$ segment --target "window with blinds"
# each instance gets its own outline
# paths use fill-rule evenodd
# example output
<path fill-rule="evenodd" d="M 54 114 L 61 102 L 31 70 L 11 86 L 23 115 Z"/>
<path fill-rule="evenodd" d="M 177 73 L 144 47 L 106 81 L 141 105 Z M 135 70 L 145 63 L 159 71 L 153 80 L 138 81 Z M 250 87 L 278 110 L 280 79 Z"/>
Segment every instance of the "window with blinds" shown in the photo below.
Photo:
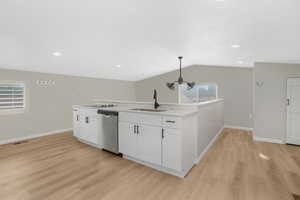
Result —
<path fill-rule="evenodd" d="M 23 84 L 18 83 L 14 84 L 4 84 L 0 83 L 0 111 L 6 110 L 10 110 L 23 109 L 25 106 L 25 85 Z"/>

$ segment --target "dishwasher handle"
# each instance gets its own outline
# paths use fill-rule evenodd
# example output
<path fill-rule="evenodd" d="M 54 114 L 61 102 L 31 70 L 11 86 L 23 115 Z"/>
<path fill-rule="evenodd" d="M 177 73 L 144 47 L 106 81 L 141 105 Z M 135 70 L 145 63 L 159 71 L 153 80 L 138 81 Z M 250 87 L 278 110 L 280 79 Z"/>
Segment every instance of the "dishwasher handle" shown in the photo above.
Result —
<path fill-rule="evenodd" d="M 98 110 L 97 112 L 98 114 L 102 114 L 104 116 L 118 116 L 118 112 L 105 110 Z"/>

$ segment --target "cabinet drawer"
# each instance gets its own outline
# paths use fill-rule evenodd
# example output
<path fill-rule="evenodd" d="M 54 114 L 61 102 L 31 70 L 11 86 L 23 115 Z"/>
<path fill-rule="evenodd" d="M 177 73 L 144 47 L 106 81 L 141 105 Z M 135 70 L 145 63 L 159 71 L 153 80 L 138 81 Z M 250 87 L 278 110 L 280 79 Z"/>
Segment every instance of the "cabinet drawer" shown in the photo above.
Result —
<path fill-rule="evenodd" d="M 144 124 L 150 125 L 161 126 L 162 124 L 162 117 L 158 115 L 146 114 L 135 113 L 125 112 L 120 112 L 119 115 L 119 119 L 120 121 L 133 123 Z"/>
<path fill-rule="evenodd" d="M 181 128 L 182 120 L 182 119 L 178 117 L 164 116 L 163 119 L 163 127 L 172 128 Z"/>

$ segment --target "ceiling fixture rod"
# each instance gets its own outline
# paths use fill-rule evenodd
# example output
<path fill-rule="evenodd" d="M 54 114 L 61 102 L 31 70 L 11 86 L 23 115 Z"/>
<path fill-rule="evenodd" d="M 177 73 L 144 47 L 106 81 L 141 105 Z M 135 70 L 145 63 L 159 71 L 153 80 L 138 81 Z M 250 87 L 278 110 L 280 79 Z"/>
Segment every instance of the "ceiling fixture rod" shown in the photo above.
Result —
<path fill-rule="evenodd" d="M 187 89 L 191 89 L 195 86 L 195 82 L 187 82 L 183 80 L 182 73 L 182 61 L 183 57 L 181 56 L 178 57 L 180 64 L 180 69 L 179 73 L 180 72 L 178 80 L 170 83 L 169 82 L 166 84 L 169 89 L 173 90 L 175 89 L 175 85 L 177 82 L 179 86 L 180 85 L 186 83 L 188 87 Z"/>

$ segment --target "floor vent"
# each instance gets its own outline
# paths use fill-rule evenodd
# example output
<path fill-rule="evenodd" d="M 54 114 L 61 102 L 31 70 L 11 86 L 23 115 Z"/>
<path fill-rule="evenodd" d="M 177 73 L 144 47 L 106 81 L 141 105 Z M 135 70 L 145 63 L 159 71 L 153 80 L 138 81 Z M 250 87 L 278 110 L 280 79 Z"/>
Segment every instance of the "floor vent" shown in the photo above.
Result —
<path fill-rule="evenodd" d="M 300 195 L 293 194 L 294 199 L 296 200 L 300 200 Z"/>
<path fill-rule="evenodd" d="M 27 140 L 23 140 L 25 141 L 21 141 L 13 143 L 15 145 L 24 144 L 22 143 L 27 143 L 29 141 Z"/>

